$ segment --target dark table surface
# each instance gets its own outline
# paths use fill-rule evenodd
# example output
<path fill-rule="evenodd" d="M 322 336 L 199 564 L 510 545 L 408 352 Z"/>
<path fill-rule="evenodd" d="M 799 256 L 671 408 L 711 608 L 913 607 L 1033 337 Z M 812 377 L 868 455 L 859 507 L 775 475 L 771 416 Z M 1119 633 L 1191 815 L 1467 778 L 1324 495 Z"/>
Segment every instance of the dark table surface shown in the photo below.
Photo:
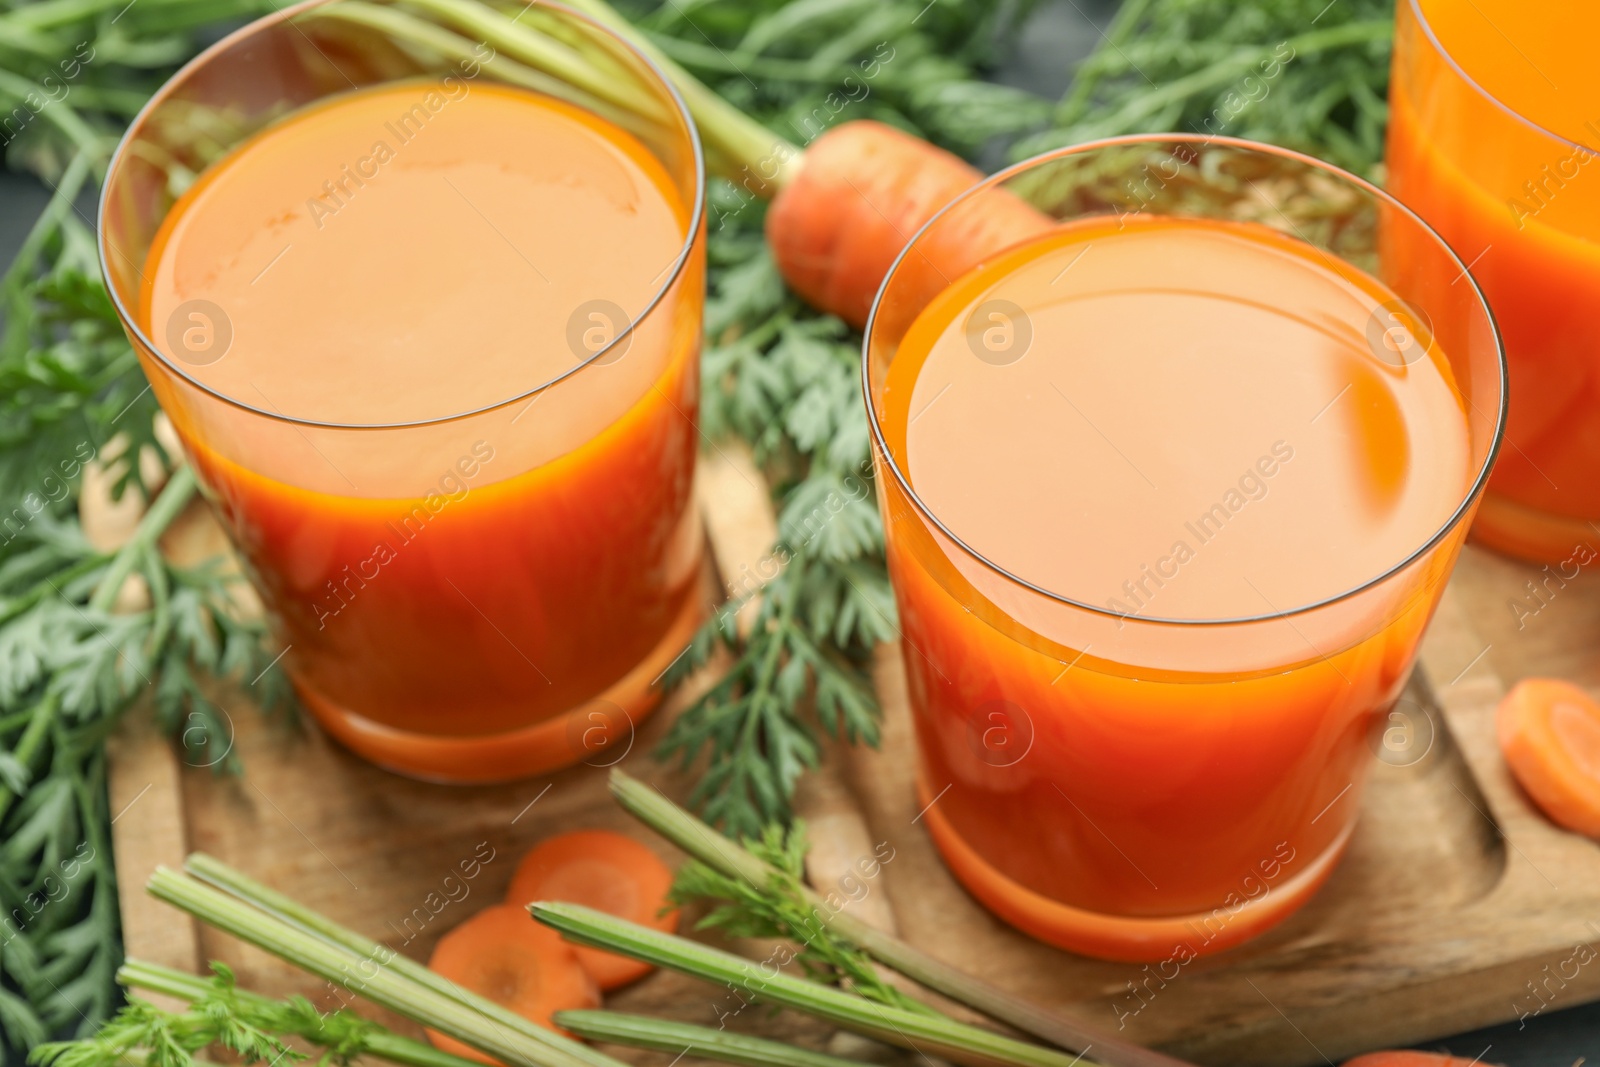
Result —
<path fill-rule="evenodd" d="M 1507 1067 L 1573 1067 L 1586 1059 L 1600 1067 L 1600 1003 L 1538 1016 L 1523 1024 L 1513 1023 L 1432 1041 L 1418 1047 Z M 1049 96 L 1058 96 L 1069 79 L 1073 64 L 1092 49 L 1099 38 L 1099 29 L 1117 6 L 1117 0 L 1047 0 L 1037 11 L 997 79 Z M 0 170 L 0 264 L 8 264 L 49 197 L 48 190 L 30 177 Z M 1512 1002 L 1523 990 L 1507 987 L 1507 1002 Z M 92 218 L 93 204 L 85 198 L 81 208 Z"/>

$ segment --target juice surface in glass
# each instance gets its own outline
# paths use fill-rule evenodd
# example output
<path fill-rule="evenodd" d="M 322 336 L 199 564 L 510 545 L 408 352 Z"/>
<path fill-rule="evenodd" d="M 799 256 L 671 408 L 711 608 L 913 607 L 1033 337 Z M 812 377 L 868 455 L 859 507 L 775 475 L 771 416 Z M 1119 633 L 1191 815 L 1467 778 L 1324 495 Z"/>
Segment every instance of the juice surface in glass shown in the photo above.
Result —
<path fill-rule="evenodd" d="M 1475 535 L 1496 548 L 1537 561 L 1561 562 L 1595 538 L 1594 523 L 1600 520 L 1600 316 L 1600 177 L 1595 162 L 1600 143 L 1600 69 L 1592 60 L 1600 13 L 1594 5 L 1530 5 L 1507 0 L 1404 0 L 1399 4 L 1387 158 L 1389 188 L 1451 243 L 1482 286 L 1505 339 L 1512 397 L 1506 444 L 1478 516 Z M 1453 277 L 1439 277 L 1433 286 L 1452 285 Z"/>
<path fill-rule="evenodd" d="M 458 78 L 410 79 L 333 94 L 268 125 L 209 167 L 172 207 L 150 245 L 139 290 L 138 323 L 199 391 L 236 405 L 204 404 L 164 374 L 150 376 L 269 610 L 300 697 L 334 735 L 379 763 L 426 777 L 475 781 L 511 777 L 582 758 L 596 729 L 618 744 L 656 699 L 650 683 L 686 640 L 697 618 L 701 536 L 690 500 L 696 433 L 699 285 L 697 258 L 658 308 L 692 231 L 691 208 L 660 161 L 632 134 L 576 105 L 517 87 Z M 655 307 L 649 327 L 628 328 Z"/>
<path fill-rule="evenodd" d="M 1295 622 L 1293 612 L 1338 599 L 1411 559 L 1449 525 L 1480 471 L 1461 386 L 1436 337 L 1419 332 L 1406 360 L 1372 343 L 1371 323 L 1398 297 L 1372 275 L 1264 224 L 1150 214 L 1090 216 L 992 256 L 934 296 L 905 330 L 879 376 L 869 338 L 868 379 L 880 430 L 879 481 L 919 747 L 923 819 L 956 876 L 992 910 L 1034 936 L 1084 953 L 1122 959 L 1183 961 L 1240 942 L 1293 912 L 1326 878 L 1350 834 L 1377 724 L 1403 688 L 1417 644 L 1464 533 L 1458 527 L 1377 602 L 1339 604 Z M 1094 634 L 1058 624 L 1070 604 L 1099 619 Z"/>

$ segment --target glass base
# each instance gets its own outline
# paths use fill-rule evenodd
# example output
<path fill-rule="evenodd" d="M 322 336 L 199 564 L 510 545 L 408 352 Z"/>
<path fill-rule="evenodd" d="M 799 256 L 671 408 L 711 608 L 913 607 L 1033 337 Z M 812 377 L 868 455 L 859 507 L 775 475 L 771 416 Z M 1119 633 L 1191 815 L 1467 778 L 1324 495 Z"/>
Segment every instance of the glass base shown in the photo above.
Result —
<path fill-rule="evenodd" d="M 690 641 L 703 616 L 697 585 L 686 594 L 682 610 L 657 645 L 627 674 L 601 694 L 565 712 L 518 730 L 491 735 L 456 737 L 403 731 L 374 721 L 331 702 L 295 678 L 296 694 L 324 730 L 344 747 L 381 768 L 412 778 L 446 784 L 487 784 L 512 781 L 586 762 L 598 766 L 611 766 L 625 757 L 633 744 L 635 729 L 655 710 L 663 693 L 653 683 Z"/>
<path fill-rule="evenodd" d="M 1185 916 L 1145 918 L 1111 915 L 1068 906 L 1020 885 L 987 862 L 963 840 L 931 801 L 932 793 L 918 777 L 918 795 L 924 807 L 923 820 L 952 875 L 983 905 L 1004 921 L 1040 941 L 1085 956 L 1120 962 L 1153 963 L 1177 958 L 1183 961 L 1219 952 L 1267 931 L 1303 906 L 1328 878 L 1346 846 L 1354 823 L 1305 869 L 1257 899 L 1236 908 L 1225 907 Z"/>
<path fill-rule="evenodd" d="M 1551 515 L 1505 499 L 1491 490 L 1483 496 L 1470 532 L 1473 540 L 1500 553 L 1538 564 L 1558 564 L 1572 559 L 1582 546 L 1600 544 L 1600 524 L 1564 516 Z"/>

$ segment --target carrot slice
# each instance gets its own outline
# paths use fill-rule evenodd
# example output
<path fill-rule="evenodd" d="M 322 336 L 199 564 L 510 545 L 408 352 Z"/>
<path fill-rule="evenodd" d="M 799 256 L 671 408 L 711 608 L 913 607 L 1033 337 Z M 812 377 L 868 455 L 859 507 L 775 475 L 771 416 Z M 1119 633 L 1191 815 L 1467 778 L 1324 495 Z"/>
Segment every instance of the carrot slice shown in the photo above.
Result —
<path fill-rule="evenodd" d="M 519 907 L 540 899 L 581 904 L 668 933 L 676 928 L 677 912 L 662 914 L 674 873 L 646 846 L 629 837 L 609 831 L 576 831 L 549 838 L 528 852 L 517 867 L 506 901 Z M 586 947 L 577 947 L 577 958 L 603 991 L 614 989 L 639 979 L 654 969 L 648 964 Z"/>
<path fill-rule="evenodd" d="M 428 963 L 433 971 L 531 1021 L 555 1030 L 551 1016 L 561 1010 L 598 1007 L 601 998 L 593 980 L 581 965 L 572 947 L 552 930 L 535 922 L 524 909 L 503 904 L 487 907 L 441 937 Z M 445 1034 L 429 1029 L 426 1034 L 434 1047 L 491 1065 L 499 1062 Z"/>
<path fill-rule="evenodd" d="M 1572 683 L 1549 678 L 1529 678 L 1518 683 L 1503 699 L 1497 711 L 1497 731 L 1501 750 L 1515 778 L 1546 815 L 1559 825 L 1591 837 L 1600 837 L 1600 704 Z"/>
<path fill-rule="evenodd" d="M 1486 1067 L 1482 1063 L 1445 1054 L 1406 1050 L 1386 1050 L 1361 1055 L 1345 1062 L 1342 1067 Z"/>

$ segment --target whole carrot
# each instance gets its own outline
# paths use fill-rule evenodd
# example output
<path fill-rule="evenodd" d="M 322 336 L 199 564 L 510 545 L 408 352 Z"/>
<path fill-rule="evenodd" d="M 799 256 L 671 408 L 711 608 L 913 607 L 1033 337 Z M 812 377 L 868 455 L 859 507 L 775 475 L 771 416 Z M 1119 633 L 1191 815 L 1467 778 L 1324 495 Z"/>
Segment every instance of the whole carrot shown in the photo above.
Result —
<path fill-rule="evenodd" d="M 816 308 L 833 313 L 860 329 L 865 323 L 875 294 L 898 254 L 933 215 L 983 178 L 982 173 L 947 151 L 881 122 L 859 119 L 830 129 L 805 149 L 794 175 L 775 197 L 766 217 L 766 236 L 780 272 L 791 287 Z M 939 289 L 978 264 L 986 253 L 1037 235 L 1052 226 L 1051 219 L 1014 194 L 993 188 L 962 209 L 959 226 L 941 227 L 934 240 L 919 244 L 919 254 L 905 268 L 927 272 L 929 285 Z"/>

